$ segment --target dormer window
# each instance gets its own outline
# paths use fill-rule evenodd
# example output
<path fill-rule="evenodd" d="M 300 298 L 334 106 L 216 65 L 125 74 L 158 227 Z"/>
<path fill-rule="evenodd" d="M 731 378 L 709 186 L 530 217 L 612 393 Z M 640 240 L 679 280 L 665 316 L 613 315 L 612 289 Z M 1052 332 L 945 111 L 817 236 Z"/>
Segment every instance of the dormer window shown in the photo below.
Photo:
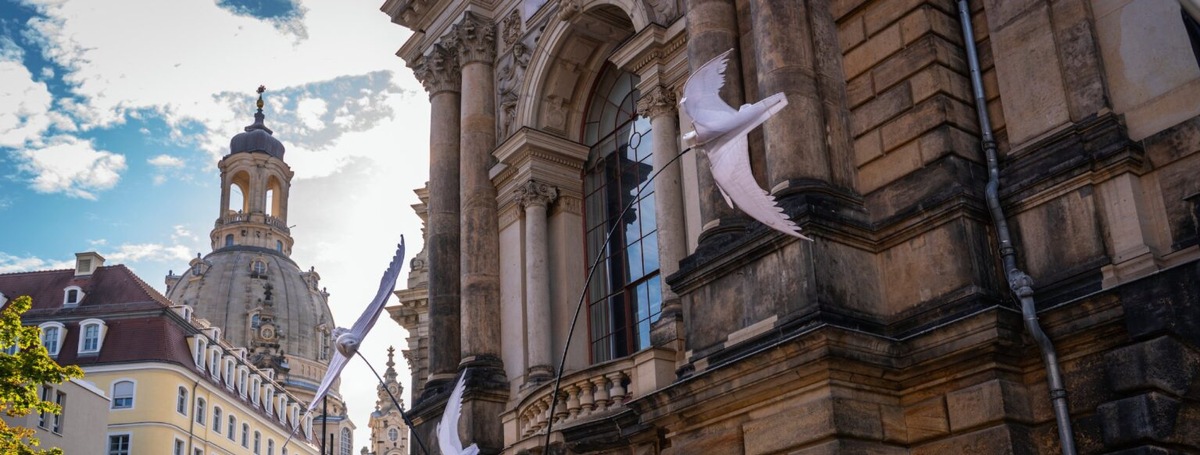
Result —
<path fill-rule="evenodd" d="M 195 340 L 194 353 L 194 362 L 197 367 L 203 369 L 206 349 L 207 347 L 207 339 L 201 335 L 196 335 L 194 339 Z"/>
<path fill-rule="evenodd" d="M 78 350 L 78 354 L 93 354 L 97 353 L 101 350 L 106 330 L 106 325 L 101 319 L 88 319 L 80 322 L 80 338 Z"/>
<path fill-rule="evenodd" d="M 42 345 L 45 347 L 51 357 L 56 357 L 59 353 L 66 335 L 66 330 L 64 324 L 57 322 L 49 322 L 40 324 Z"/>
<path fill-rule="evenodd" d="M 82 289 L 78 286 L 69 286 L 64 289 L 64 297 L 63 306 L 68 308 L 77 306 L 80 303 L 84 296 Z"/>

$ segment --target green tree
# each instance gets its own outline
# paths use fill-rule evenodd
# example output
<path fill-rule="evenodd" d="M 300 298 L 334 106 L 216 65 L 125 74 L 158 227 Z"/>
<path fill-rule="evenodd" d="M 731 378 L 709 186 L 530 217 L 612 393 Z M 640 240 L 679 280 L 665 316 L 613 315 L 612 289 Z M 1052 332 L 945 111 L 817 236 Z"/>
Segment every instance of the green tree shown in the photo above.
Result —
<path fill-rule="evenodd" d="M 69 379 L 83 377 L 82 371 L 76 365 L 61 366 L 54 361 L 41 343 L 41 329 L 35 326 L 22 326 L 21 315 L 31 307 L 31 299 L 26 295 L 11 301 L 0 313 L 0 347 L 7 350 L 0 353 L 0 410 L 11 416 L 25 416 L 32 412 L 60 414 L 62 408 L 51 401 L 42 401 L 37 391 L 42 384 L 59 384 Z M 61 449 L 35 450 L 39 444 L 32 429 L 16 426 L 10 426 L 0 419 L 0 453 L 19 455 L 62 455 Z M 18 349 L 12 354 L 8 354 L 7 349 L 15 345 Z"/>

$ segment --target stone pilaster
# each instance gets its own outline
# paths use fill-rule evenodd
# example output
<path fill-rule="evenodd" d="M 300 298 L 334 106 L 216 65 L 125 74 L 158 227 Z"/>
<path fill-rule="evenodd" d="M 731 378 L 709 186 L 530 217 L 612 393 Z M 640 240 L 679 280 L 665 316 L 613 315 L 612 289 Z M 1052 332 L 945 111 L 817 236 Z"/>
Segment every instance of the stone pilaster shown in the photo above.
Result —
<path fill-rule="evenodd" d="M 460 288 L 460 228 L 461 222 L 459 189 L 460 157 L 460 99 L 461 77 L 456 49 L 435 44 L 431 52 L 414 65 L 414 73 L 429 93 L 431 106 L 430 145 L 429 217 L 426 248 L 429 262 L 429 316 L 430 322 L 429 381 L 452 380 L 461 359 L 460 336 L 461 299 Z"/>
<path fill-rule="evenodd" d="M 558 193 L 557 188 L 537 181 L 530 180 L 518 188 L 520 204 L 524 207 L 525 219 L 525 254 L 526 312 L 528 335 L 526 349 L 529 361 L 528 382 L 538 382 L 550 379 L 554 372 L 550 336 L 551 330 L 551 314 L 548 251 L 547 212 L 549 205 L 557 199 Z"/>
<path fill-rule="evenodd" d="M 732 106 L 740 106 L 743 102 L 741 71 L 736 6 L 733 0 L 686 0 L 687 40 L 687 58 L 691 71 L 727 50 L 733 49 L 725 73 L 725 84 L 722 89 L 722 97 Z M 701 242 L 716 234 L 728 232 L 739 232 L 744 228 L 745 220 L 737 211 L 727 205 L 713 181 L 707 156 L 698 154 L 698 182 L 702 230 Z"/>
<path fill-rule="evenodd" d="M 684 219 L 680 164 L 672 161 L 679 155 L 678 139 L 679 132 L 676 96 L 670 88 L 660 85 L 649 91 L 642 91 L 637 106 L 638 114 L 651 119 L 653 165 L 658 174 L 654 181 L 656 200 L 655 207 L 658 229 L 660 276 L 668 276 L 678 271 L 678 263 L 686 254 L 686 233 Z M 679 311 L 679 297 L 667 286 L 662 286 L 663 312 L 673 314 Z"/>
<path fill-rule="evenodd" d="M 755 54 L 760 98 L 782 92 L 787 95 L 788 105 L 765 122 L 763 126 L 769 188 L 796 178 L 829 181 L 828 154 L 826 150 L 826 131 L 821 97 L 818 91 L 809 9 L 805 1 L 783 2 L 768 0 L 750 0 L 756 50 Z"/>

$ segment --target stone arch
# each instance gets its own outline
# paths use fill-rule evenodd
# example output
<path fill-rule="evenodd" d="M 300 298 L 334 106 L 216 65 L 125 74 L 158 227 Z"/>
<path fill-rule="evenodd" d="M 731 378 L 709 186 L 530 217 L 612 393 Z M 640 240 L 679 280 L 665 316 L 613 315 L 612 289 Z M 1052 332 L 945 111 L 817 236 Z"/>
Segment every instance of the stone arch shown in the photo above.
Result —
<path fill-rule="evenodd" d="M 532 56 L 522 89 L 523 96 L 518 109 L 518 124 L 557 134 L 575 141 L 580 139 L 584 105 L 603 65 L 618 45 L 650 23 L 648 16 L 642 2 L 637 0 L 594 0 L 582 2 L 578 12 L 571 12 L 560 9 L 559 16 L 568 15 L 564 20 L 553 20 L 540 37 Z"/>
<path fill-rule="evenodd" d="M 226 207 L 222 207 L 223 211 L 248 213 L 251 199 L 251 177 L 249 172 L 245 170 L 239 170 L 230 174 L 222 189 L 224 194 L 222 199 L 227 201 Z M 235 186 L 240 194 L 240 201 L 233 197 Z"/>

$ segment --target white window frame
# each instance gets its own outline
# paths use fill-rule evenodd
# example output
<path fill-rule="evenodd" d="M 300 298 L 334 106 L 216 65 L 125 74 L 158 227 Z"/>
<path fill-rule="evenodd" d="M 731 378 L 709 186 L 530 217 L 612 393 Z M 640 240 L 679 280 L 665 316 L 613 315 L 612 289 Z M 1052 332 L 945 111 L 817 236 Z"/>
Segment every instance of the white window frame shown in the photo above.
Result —
<path fill-rule="evenodd" d="M 194 414 L 196 422 L 203 426 L 206 424 L 206 415 L 207 401 L 203 398 L 196 398 L 195 401 L 196 404 Z"/>
<path fill-rule="evenodd" d="M 55 389 L 55 404 L 59 405 L 60 411 L 52 415 L 52 425 L 50 431 L 55 434 L 60 435 L 62 434 L 62 430 L 65 422 L 66 408 L 65 404 L 66 398 L 66 393 L 61 390 Z"/>
<path fill-rule="evenodd" d="M 223 417 L 222 413 L 223 409 L 215 403 L 212 407 L 213 424 L 212 427 L 219 435 L 221 428 L 223 421 Z"/>
<path fill-rule="evenodd" d="M 179 386 L 177 391 L 176 408 L 176 412 L 184 416 L 188 416 L 188 410 L 189 406 L 188 401 L 188 394 L 187 388 L 183 386 Z"/>
<path fill-rule="evenodd" d="M 111 450 L 112 437 L 116 437 L 125 436 L 128 444 L 128 449 L 124 453 L 125 455 L 132 454 L 132 433 L 126 432 L 122 432 L 118 433 L 106 433 L 104 453 L 107 455 L 113 455 L 116 453 Z"/>
<path fill-rule="evenodd" d="M 101 351 L 107 330 L 105 322 L 100 319 L 92 318 L 79 322 L 79 328 L 80 332 L 78 344 L 78 354 L 96 354 Z M 97 326 L 97 336 L 95 349 L 87 350 L 85 347 L 87 343 L 87 329 L 92 326 Z"/>
<path fill-rule="evenodd" d="M 72 308 L 78 306 L 83 299 L 85 294 L 81 287 L 72 285 L 74 286 L 68 286 L 64 288 L 63 301 L 63 308 Z M 73 301 L 70 299 L 71 291 L 76 291 L 76 297 Z"/>
<path fill-rule="evenodd" d="M 194 335 L 194 342 L 193 361 L 198 369 L 203 370 L 204 366 L 205 353 L 207 352 L 207 338 L 202 335 Z"/>
<path fill-rule="evenodd" d="M 186 450 L 185 446 L 185 442 L 181 439 L 175 438 L 174 441 L 173 455 L 185 455 L 184 451 Z"/>
<path fill-rule="evenodd" d="M 54 345 L 51 347 L 47 347 L 50 357 L 56 357 L 60 353 L 67 331 L 65 325 L 60 322 L 55 321 L 51 321 L 38 325 L 39 329 L 42 331 L 41 338 L 42 345 L 46 346 L 46 335 L 47 329 L 52 328 L 57 329 L 57 336 Z"/>
<path fill-rule="evenodd" d="M 227 389 L 232 390 L 234 389 L 235 369 L 236 361 L 232 354 L 224 357 L 224 363 L 225 363 L 223 372 L 224 380 Z"/>
<path fill-rule="evenodd" d="M 215 379 L 219 379 L 221 369 L 220 360 L 222 356 L 221 348 L 217 345 L 210 346 L 208 358 L 208 369 L 211 377 Z"/>
<path fill-rule="evenodd" d="M 113 382 L 110 387 L 110 397 L 112 397 L 110 404 L 110 410 L 131 410 L 136 408 L 136 399 L 137 381 L 131 378 L 121 378 L 114 381 Z M 124 381 L 133 384 L 133 391 L 130 397 L 130 405 L 127 407 L 116 407 L 118 398 L 115 392 L 116 386 Z"/>
<path fill-rule="evenodd" d="M 227 437 L 232 441 L 236 441 L 237 427 L 237 421 L 236 416 L 230 413 L 227 419 L 228 423 L 227 432 Z"/>
<path fill-rule="evenodd" d="M 260 388 L 261 384 L 261 379 L 257 374 L 250 379 L 250 395 L 251 403 L 255 406 L 261 405 L 259 400 L 261 392 Z"/>

